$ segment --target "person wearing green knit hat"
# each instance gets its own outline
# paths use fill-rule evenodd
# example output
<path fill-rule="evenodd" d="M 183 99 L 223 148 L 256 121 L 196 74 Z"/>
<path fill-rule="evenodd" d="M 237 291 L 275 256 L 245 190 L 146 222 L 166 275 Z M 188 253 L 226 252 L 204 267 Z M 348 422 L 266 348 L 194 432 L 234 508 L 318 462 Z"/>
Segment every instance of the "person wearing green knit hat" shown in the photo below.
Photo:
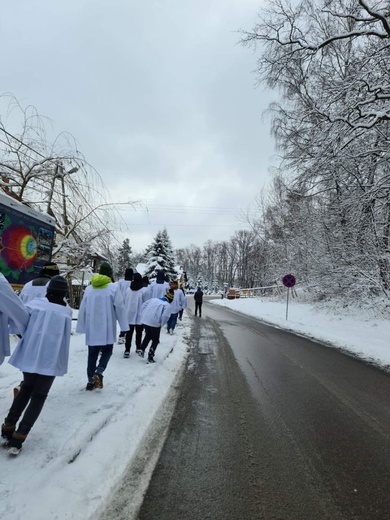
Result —
<path fill-rule="evenodd" d="M 88 380 L 85 390 L 92 390 L 96 388 L 103 389 L 103 374 L 111 357 L 116 336 L 116 321 L 120 326 L 121 330 L 127 332 L 129 327 L 125 311 L 125 304 L 118 284 L 113 282 L 113 270 L 109 263 L 103 262 L 99 268 L 99 273 L 92 276 L 91 283 L 85 290 L 79 310 L 76 332 L 85 334 L 85 342 L 88 347 L 87 376 Z"/>
<path fill-rule="evenodd" d="M 111 266 L 108 262 L 104 262 L 100 265 L 99 270 L 99 274 L 107 276 L 113 280 L 113 270 Z"/>

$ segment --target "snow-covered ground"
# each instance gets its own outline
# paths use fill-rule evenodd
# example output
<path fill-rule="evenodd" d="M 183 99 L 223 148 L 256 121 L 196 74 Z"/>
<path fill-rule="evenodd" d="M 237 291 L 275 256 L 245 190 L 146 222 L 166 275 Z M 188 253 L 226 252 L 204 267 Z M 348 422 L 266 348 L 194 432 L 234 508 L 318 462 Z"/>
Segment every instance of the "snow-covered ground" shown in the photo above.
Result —
<path fill-rule="evenodd" d="M 87 348 L 84 344 L 84 335 L 74 334 L 71 339 L 71 347 L 68 374 L 55 380 L 42 412 L 25 443 L 23 450 L 17 458 L 10 456 L 4 448 L 0 448 L 0 520 L 90 519 L 97 511 L 102 511 L 131 461 L 135 459 L 138 451 L 148 433 L 148 428 L 175 386 L 187 355 L 187 347 L 184 337 L 189 327 L 189 316 L 183 316 L 183 322 L 178 325 L 173 336 L 161 331 L 161 341 L 156 352 L 156 364 L 149 364 L 134 353 L 134 345 L 129 359 L 123 359 L 124 345 L 114 345 L 114 352 L 105 372 L 103 390 L 85 391 L 86 377 Z M 20 372 L 5 361 L 0 367 L 0 419 L 4 420 L 11 403 L 14 388 L 22 378 Z"/>
<path fill-rule="evenodd" d="M 25 443 L 24 449 L 17 458 L 11 458 L 3 448 L 0 453 L 0 520 L 40 520 L 48 518 L 52 520 L 88 520 L 98 511 L 102 512 L 115 490 L 121 483 L 124 471 L 135 462 L 139 463 L 139 453 L 163 406 L 175 390 L 188 352 L 186 340 L 191 322 L 190 312 L 178 326 L 174 336 L 169 336 L 163 331 L 156 355 L 157 364 L 149 365 L 132 352 L 130 359 L 123 359 L 123 347 L 115 344 L 114 352 L 105 374 L 103 390 L 85 391 L 87 350 L 83 335 L 72 335 L 69 371 L 66 376 L 57 378 L 51 390 L 42 413 Z M 306 304 L 291 302 L 287 321 L 285 303 L 264 301 L 253 299 L 232 300 L 214 300 L 213 304 L 226 306 L 296 332 L 342 348 L 384 367 L 390 367 L 390 321 L 366 319 L 357 308 L 352 315 L 344 316 L 321 312 Z M 0 419 L 4 418 L 11 403 L 13 387 L 20 381 L 20 372 L 6 362 L 0 368 Z M 127 494 L 134 502 L 134 511 L 143 496 L 130 487 Z M 208 317 L 206 306 L 202 319 Z"/>

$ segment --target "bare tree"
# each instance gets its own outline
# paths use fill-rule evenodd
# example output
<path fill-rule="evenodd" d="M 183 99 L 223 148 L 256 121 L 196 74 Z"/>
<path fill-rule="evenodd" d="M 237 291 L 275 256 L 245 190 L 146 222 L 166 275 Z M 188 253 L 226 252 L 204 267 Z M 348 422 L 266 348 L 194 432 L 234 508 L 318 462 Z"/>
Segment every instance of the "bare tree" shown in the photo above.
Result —
<path fill-rule="evenodd" d="M 108 239 L 116 241 L 112 231 L 118 227 L 113 203 L 109 202 L 109 195 L 99 174 L 86 160 L 78 149 L 75 139 L 69 133 L 63 133 L 56 137 L 53 143 L 48 142 L 46 131 L 47 120 L 40 116 L 34 106 L 23 107 L 12 95 L 5 95 L 0 98 L 0 189 L 13 198 L 52 216 L 56 223 L 56 246 L 53 252 L 55 258 L 67 264 L 69 272 L 86 265 L 90 254 L 107 245 Z"/>

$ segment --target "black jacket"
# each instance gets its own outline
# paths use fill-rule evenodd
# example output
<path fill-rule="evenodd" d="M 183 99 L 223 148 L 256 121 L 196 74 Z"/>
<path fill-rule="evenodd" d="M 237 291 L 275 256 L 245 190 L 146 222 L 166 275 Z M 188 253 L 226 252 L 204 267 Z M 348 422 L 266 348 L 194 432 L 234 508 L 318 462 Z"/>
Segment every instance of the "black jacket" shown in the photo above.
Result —
<path fill-rule="evenodd" d="M 195 302 L 200 303 L 202 303 L 203 299 L 203 292 L 201 290 L 197 290 L 194 294 L 194 298 Z"/>

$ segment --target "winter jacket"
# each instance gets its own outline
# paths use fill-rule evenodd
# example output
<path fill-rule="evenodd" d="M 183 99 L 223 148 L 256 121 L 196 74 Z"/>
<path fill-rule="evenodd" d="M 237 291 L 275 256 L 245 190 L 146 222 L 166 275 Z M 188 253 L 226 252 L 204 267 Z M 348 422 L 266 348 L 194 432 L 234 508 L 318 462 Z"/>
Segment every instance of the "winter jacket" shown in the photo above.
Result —
<path fill-rule="evenodd" d="M 72 319 L 72 311 L 70 307 L 50 302 L 45 298 L 36 298 L 25 305 L 30 315 L 29 320 L 23 332 L 23 336 L 9 360 L 9 363 L 24 372 L 35 373 L 50 376 L 61 376 L 67 373 Z"/>
<path fill-rule="evenodd" d="M 76 332 L 87 334 L 85 338 L 86 345 L 92 346 L 111 345 L 115 343 L 116 337 L 116 321 L 118 321 L 122 331 L 129 331 L 129 324 L 125 312 L 125 305 L 118 284 L 112 282 L 108 276 L 97 274 L 91 278 L 91 284 L 86 289 L 83 296 L 78 315 L 78 320 L 76 328 Z"/>
<path fill-rule="evenodd" d="M 170 303 L 164 298 L 153 298 L 144 302 L 141 308 L 141 318 L 142 324 L 147 325 L 153 327 L 162 327 L 167 323 L 169 318 L 171 314 Z"/>
<path fill-rule="evenodd" d="M 196 303 L 202 303 L 203 301 L 203 292 L 201 290 L 197 290 L 194 294 L 194 299 Z"/>
<path fill-rule="evenodd" d="M 24 331 L 29 319 L 29 314 L 24 304 L 20 300 L 4 276 L 0 272 L 0 366 L 3 362 L 5 357 L 10 355 L 9 326 L 11 324 L 16 332 L 20 334 Z"/>

